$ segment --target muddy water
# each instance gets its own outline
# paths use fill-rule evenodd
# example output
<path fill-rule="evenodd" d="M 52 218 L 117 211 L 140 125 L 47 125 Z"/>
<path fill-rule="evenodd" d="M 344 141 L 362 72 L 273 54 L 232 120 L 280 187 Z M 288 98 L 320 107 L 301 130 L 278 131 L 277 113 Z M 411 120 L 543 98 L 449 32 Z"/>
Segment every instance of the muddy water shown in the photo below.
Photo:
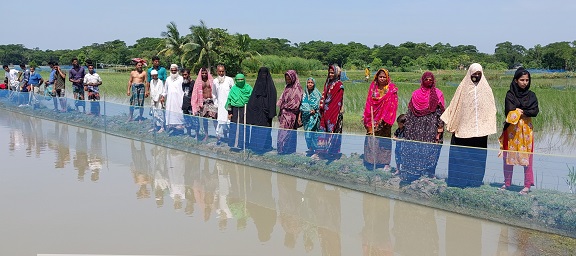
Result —
<path fill-rule="evenodd" d="M 534 232 L 410 204 L 310 181 L 186 153 L 153 145 L 111 136 L 98 132 L 11 113 L 0 112 L 0 196 L 0 255 L 73 254 L 210 255 L 505 255 L 540 255 L 547 247 L 534 248 L 526 241 Z"/>

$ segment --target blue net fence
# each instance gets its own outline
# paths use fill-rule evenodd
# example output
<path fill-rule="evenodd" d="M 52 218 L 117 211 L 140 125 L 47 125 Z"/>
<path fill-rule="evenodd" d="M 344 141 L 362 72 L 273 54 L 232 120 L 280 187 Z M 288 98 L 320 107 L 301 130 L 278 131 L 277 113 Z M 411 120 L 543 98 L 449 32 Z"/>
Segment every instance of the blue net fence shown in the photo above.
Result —
<path fill-rule="evenodd" d="M 354 134 L 331 134 L 279 129 L 275 123 L 272 128 L 245 125 L 242 111 L 238 111 L 236 122 L 224 123 L 211 119 L 151 109 L 147 102 L 143 108 L 133 108 L 127 105 L 108 101 L 103 97 L 101 101 L 79 101 L 69 98 L 58 98 L 0 89 L 0 109 L 92 129 L 114 135 L 155 144 L 192 153 L 349 188 L 356 190 L 508 224 L 576 237 L 576 158 L 573 151 L 558 149 L 553 141 L 567 142 L 565 138 L 541 138 L 546 141 L 535 145 L 536 153 L 528 156 L 532 163 L 533 181 L 522 166 L 516 166 L 505 174 L 512 181 L 507 190 L 498 190 L 504 183 L 505 177 L 503 157 L 517 152 L 500 152 L 497 142 L 490 142 L 487 149 L 454 146 L 450 145 L 450 134 L 444 134 L 444 144 L 433 144 Z M 164 126 L 160 119 L 169 116 L 183 116 L 182 124 Z M 526 195 L 519 195 L 519 191 L 525 186 L 525 182 L 533 183 L 532 191 Z M 557 150 L 548 150 L 546 154 L 537 152 L 546 146 Z M 497 140 L 490 137 L 489 141 Z"/>

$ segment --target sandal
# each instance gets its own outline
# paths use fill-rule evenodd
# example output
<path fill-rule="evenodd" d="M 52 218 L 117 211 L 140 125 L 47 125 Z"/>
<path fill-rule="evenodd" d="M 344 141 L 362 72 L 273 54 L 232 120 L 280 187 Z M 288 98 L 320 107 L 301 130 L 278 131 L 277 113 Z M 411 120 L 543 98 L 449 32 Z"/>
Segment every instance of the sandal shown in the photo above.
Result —
<path fill-rule="evenodd" d="M 498 188 L 499 191 L 504 191 L 508 190 L 508 187 L 505 185 L 501 186 L 503 187 Z"/>
<path fill-rule="evenodd" d="M 518 193 L 521 195 L 526 195 L 530 192 L 530 188 L 526 187 L 525 187 Z"/>

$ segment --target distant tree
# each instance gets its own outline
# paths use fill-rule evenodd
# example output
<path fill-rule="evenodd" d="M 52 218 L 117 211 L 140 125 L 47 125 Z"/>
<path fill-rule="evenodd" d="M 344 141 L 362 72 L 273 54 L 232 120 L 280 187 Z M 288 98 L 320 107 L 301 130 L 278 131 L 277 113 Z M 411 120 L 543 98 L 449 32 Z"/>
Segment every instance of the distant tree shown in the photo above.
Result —
<path fill-rule="evenodd" d="M 250 45 L 252 41 L 248 34 L 236 34 L 236 38 L 239 52 L 238 65 L 240 67 L 242 67 L 243 60 L 255 58 L 253 57 L 256 55 L 260 55 L 258 52 L 251 50 L 251 45 Z"/>
<path fill-rule="evenodd" d="M 570 42 L 556 42 L 547 45 L 543 48 L 542 63 L 544 66 L 550 69 L 559 69 L 574 70 L 575 66 L 570 64 L 574 62 L 575 49 L 571 47 Z"/>
<path fill-rule="evenodd" d="M 520 45 L 513 45 L 511 42 L 507 41 L 502 43 L 498 43 L 496 46 L 494 56 L 497 60 L 506 64 L 508 68 L 512 68 L 524 62 L 524 57 L 526 53 L 526 48 Z"/>

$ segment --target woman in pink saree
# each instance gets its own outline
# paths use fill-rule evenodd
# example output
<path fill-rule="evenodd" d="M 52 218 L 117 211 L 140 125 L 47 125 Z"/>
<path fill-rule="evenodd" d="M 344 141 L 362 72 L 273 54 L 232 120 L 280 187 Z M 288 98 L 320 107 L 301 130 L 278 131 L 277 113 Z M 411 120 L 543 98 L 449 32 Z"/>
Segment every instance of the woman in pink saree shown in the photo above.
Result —
<path fill-rule="evenodd" d="M 364 163 L 367 168 L 384 168 L 385 171 L 389 171 L 390 167 L 392 143 L 391 138 L 391 129 L 396 119 L 398 104 L 398 88 L 391 81 L 388 70 L 382 68 L 378 70 L 370 86 L 367 97 L 363 118 L 363 123 L 367 131 L 364 146 Z"/>

